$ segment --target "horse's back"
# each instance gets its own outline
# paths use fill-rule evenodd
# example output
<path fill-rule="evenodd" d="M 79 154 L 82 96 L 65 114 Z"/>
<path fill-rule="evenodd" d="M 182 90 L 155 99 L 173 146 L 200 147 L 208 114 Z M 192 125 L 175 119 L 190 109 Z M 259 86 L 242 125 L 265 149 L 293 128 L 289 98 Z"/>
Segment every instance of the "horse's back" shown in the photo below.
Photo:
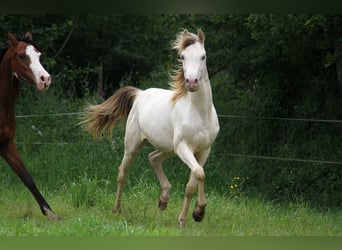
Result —
<path fill-rule="evenodd" d="M 140 112 L 138 113 L 148 113 L 148 114 L 144 114 L 142 115 L 149 116 L 147 115 L 152 114 L 156 116 L 155 118 L 157 118 L 164 115 L 166 111 L 171 111 L 172 107 L 171 99 L 172 93 L 172 91 L 170 90 L 155 88 L 149 88 L 139 93 L 136 100 L 136 105 L 137 105 Z"/>

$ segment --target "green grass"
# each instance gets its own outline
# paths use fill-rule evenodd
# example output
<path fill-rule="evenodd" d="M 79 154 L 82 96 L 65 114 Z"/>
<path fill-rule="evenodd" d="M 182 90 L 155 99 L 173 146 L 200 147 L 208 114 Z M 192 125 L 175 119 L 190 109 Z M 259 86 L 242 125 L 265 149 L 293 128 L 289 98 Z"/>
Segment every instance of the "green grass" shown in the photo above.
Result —
<path fill-rule="evenodd" d="M 0 236 L 16 235 L 28 235 L 99 236 L 275 236 L 342 236 L 342 211 L 338 209 L 321 209 L 298 197 L 296 201 L 276 202 L 257 192 L 246 192 L 247 178 L 231 171 L 231 163 L 223 159 L 213 151 L 206 166 L 206 181 L 205 186 L 208 205 L 204 221 L 200 223 L 194 222 L 191 217 L 191 208 L 189 212 L 186 230 L 179 230 L 177 221 L 182 205 L 185 185 L 188 179 L 189 169 L 176 158 L 170 160 L 165 163 L 164 169 L 173 186 L 169 205 L 166 211 L 159 211 L 157 205 L 160 189 L 154 173 L 148 163 L 147 154 L 153 149 L 147 145 L 138 156 L 131 171 L 122 199 L 122 213 L 113 215 L 111 212 L 115 196 L 117 169 L 123 153 L 123 131 L 119 129 L 115 131 L 113 141 L 103 140 L 94 140 L 89 136 L 84 134 L 76 125 L 79 121 L 76 116 L 52 116 L 21 118 L 17 120 L 17 135 L 15 140 L 25 162 L 37 185 L 53 209 L 63 219 L 58 222 L 50 222 L 42 215 L 34 199 L 4 161 L 0 158 Z M 56 98 L 46 93 L 30 99 L 37 98 L 36 103 L 28 105 L 19 105 L 19 114 L 49 114 L 79 111 L 83 102 L 59 101 L 60 105 L 56 105 Z M 221 164 L 219 171 L 215 168 L 217 164 Z M 223 166 L 227 169 L 222 173 Z"/>
<path fill-rule="evenodd" d="M 72 196 L 78 195 L 78 191 L 67 186 L 63 187 L 59 192 L 51 193 L 44 192 L 52 207 L 63 219 L 58 222 L 49 222 L 41 214 L 31 195 L 19 185 L 7 187 L 6 191 L 1 191 L 1 202 L 0 235 L 28 235 L 94 236 L 213 236 L 342 236 L 342 212 L 315 211 L 303 203 L 280 205 L 257 199 L 253 199 L 244 197 L 234 198 L 225 197 L 212 191 L 207 194 L 208 207 L 204 222 L 195 223 L 189 215 L 186 230 L 178 229 L 177 219 L 182 203 L 181 191 L 175 190 L 172 195 L 167 211 L 159 211 L 157 207 L 158 188 L 156 184 L 139 184 L 126 190 L 123 198 L 123 205 L 121 214 L 112 214 L 111 210 L 114 198 L 114 190 L 109 192 L 109 187 L 93 190 L 95 197 L 84 195 L 84 202 L 75 206 Z M 77 185 L 83 185 L 91 189 L 95 185 L 96 180 L 88 180 L 83 179 Z M 88 199 L 93 199 L 91 206 Z"/>

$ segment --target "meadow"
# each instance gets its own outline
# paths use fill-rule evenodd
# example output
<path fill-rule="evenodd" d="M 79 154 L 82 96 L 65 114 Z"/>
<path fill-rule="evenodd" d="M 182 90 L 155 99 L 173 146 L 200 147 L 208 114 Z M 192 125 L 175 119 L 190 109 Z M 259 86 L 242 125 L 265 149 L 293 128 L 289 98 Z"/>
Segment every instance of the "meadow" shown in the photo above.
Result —
<path fill-rule="evenodd" d="M 53 93 L 38 93 L 29 89 L 24 89 L 26 96 L 21 98 L 18 105 L 17 132 L 16 142 L 24 160 L 37 185 L 54 210 L 63 220 L 56 222 L 48 221 L 41 213 L 34 199 L 4 161 L 0 158 L 0 212 L 0 236 L 187 236 L 342 236 L 342 210 L 316 207 L 299 196 L 296 200 L 281 202 L 265 198 L 261 192 L 244 192 L 240 187 L 240 180 L 245 178 L 227 169 L 227 173 L 210 173 L 216 164 L 221 164 L 218 145 L 215 146 L 206 166 L 207 174 L 205 185 L 208 205 L 203 222 L 197 223 L 193 221 L 189 212 L 186 230 L 179 230 L 177 220 L 182 205 L 185 186 L 188 178 L 189 169 L 176 158 L 167 161 L 164 168 L 172 186 L 171 198 L 166 211 L 159 211 L 157 205 L 160 189 L 157 179 L 148 162 L 147 155 L 152 149 L 150 145 L 145 146 L 135 162 L 124 190 L 121 213 L 112 215 L 111 211 L 115 197 L 117 168 L 123 153 L 123 129 L 119 128 L 114 132 L 113 140 L 94 140 L 77 126 L 79 120 L 78 113 L 84 104 L 84 100 L 67 100 L 54 97 Z M 218 176 L 226 180 L 215 181 Z M 89 98 L 89 102 L 95 102 L 94 98 Z"/>

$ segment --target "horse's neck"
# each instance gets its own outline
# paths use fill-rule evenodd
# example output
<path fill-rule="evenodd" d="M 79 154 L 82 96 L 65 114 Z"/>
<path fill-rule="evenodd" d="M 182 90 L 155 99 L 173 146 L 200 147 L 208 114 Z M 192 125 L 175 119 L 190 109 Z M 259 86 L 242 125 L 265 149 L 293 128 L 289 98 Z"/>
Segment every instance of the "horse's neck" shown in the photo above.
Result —
<path fill-rule="evenodd" d="M 2 113 L 14 113 L 15 103 L 17 97 L 19 93 L 19 80 L 12 76 L 12 71 L 9 60 L 5 55 L 1 62 L 0 67 L 0 108 Z"/>
<path fill-rule="evenodd" d="M 199 88 L 196 92 L 190 93 L 189 96 L 192 106 L 192 108 L 198 110 L 198 111 L 203 117 L 207 117 L 211 114 L 212 108 L 212 92 L 210 82 L 207 71 L 205 70 L 204 76 L 202 77 Z"/>

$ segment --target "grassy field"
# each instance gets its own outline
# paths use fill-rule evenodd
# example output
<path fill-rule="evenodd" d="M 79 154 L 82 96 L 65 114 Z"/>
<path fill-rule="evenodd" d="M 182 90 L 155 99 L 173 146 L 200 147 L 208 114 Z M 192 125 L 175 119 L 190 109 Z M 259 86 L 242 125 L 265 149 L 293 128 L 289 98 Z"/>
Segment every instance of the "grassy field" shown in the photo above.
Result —
<path fill-rule="evenodd" d="M 35 235 L 42 236 L 52 235 L 57 236 L 341 236 L 342 228 L 342 213 L 314 211 L 303 204 L 289 204 L 285 206 L 275 205 L 269 202 L 245 198 L 230 199 L 212 192 L 208 193 L 208 205 L 206 217 L 202 223 L 195 223 L 189 216 L 186 230 L 178 230 L 177 219 L 181 207 L 182 199 L 177 191 L 173 195 L 166 211 L 162 212 L 157 209 L 158 186 L 152 185 L 137 185 L 126 191 L 123 200 L 123 208 L 120 214 L 111 215 L 111 208 L 114 197 L 114 193 L 102 188 L 95 190 L 95 201 L 93 205 L 85 205 L 73 206 L 73 197 L 75 190 L 71 187 L 65 187 L 58 192 L 44 192 L 52 207 L 63 219 L 58 222 L 51 222 L 41 215 L 39 210 L 30 195 L 19 186 L 7 187 L 6 191 L 1 191 L 1 202 L 0 235 L 5 236 L 31 236 Z M 93 184 L 89 181 L 90 189 Z"/>
<path fill-rule="evenodd" d="M 184 190 L 189 174 L 189 169 L 176 158 L 166 162 L 165 171 L 173 186 L 169 205 L 166 211 L 159 211 L 157 205 L 160 189 L 154 173 L 148 163 L 147 154 L 153 149 L 147 145 L 139 155 L 131 171 L 123 196 L 121 213 L 113 215 L 111 211 L 115 196 L 117 168 L 123 153 L 123 132 L 119 129 L 115 132 L 113 141 L 103 140 L 93 140 L 89 135 L 84 135 L 80 128 L 76 126 L 79 120 L 76 115 L 55 115 L 67 112 L 78 112 L 83 102 L 60 101 L 58 105 L 49 94 L 39 95 L 33 94 L 27 98 L 34 101 L 32 105 L 19 105 L 18 114 L 45 114 L 44 116 L 17 118 L 18 131 L 16 142 L 25 162 L 37 185 L 53 209 L 63 219 L 58 222 L 50 222 L 42 215 L 34 199 L 4 161 L 0 158 L 0 236 L 38 235 L 43 236 L 53 235 L 57 236 L 342 236 L 342 211 L 338 209 L 320 209 L 299 198 L 294 202 L 281 202 L 263 198 L 262 194 L 256 192 L 252 195 L 242 192 L 240 188 L 239 176 L 232 173 L 220 173 L 213 171 L 206 171 L 206 196 L 208 204 L 204 221 L 198 224 L 192 220 L 190 210 L 186 230 L 179 230 L 177 220 L 183 201 Z M 215 170 L 214 165 L 222 163 L 214 148 L 206 168 Z M 231 180 L 224 180 L 227 184 L 221 187 L 215 183 L 216 178 L 226 178 L 231 175 Z"/>
<path fill-rule="evenodd" d="M 342 211 L 318 210 L 310 207 L 305 202 L 287 203 L 275 203 L 263 199 L 241 195 L 224 195 L 215 191 L 208 183 L 206 189 L 208 206 L 206 216 L 202 223 L 193 222 L 189 212 L 187 230 L 179 230 L 177 220 L 181 208 L 186 180 L 183 182 L 170 178 L 173 188 L 169 205 L 166 211 L 160 212 L 157 207 L 157 202 L 159 195 L 159 186 L 152 170 L 148 167 L 146 158 L 143 154 L 138 158 L 124 192 L 121 213 L 113 215 L 111 210 L 115 196 L 116 182 L 116 167 L 121 158 L 113 153 L 109 142 L 105 141 L 80 145 L 68 144 L 36 145 L 34 149 L 27 147 L 23 155 L 38 185 L 54 210 L 63 219 L 59 222 L 51 222 L 41 215 L 37 205 L 29 193 L 1 159 L 0 163 L 2 179 L 0 190 L 0 235 L 35 235 L 92 236 L 253 236 L 342 236 Z M 176 167 L 185 168 L 175 159 Z"/>

